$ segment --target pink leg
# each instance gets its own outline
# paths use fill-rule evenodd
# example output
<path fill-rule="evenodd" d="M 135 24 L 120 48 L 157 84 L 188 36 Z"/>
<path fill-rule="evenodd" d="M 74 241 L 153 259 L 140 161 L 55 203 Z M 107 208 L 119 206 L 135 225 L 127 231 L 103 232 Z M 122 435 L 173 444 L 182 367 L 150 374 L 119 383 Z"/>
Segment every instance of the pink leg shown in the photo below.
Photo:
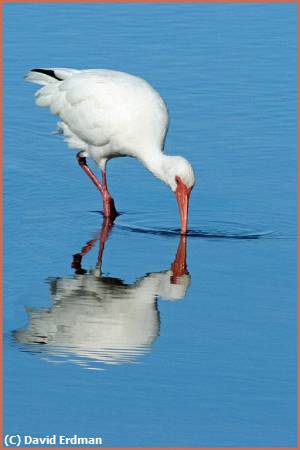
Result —
<path fill-rule="evenodd" d="M 98 256 L 97 267 L 101 269 L 103 255 L 105 244 L 109 236 L 110 231 L 113 225 L 113 220 L 108 218 L 104 218 L 100 233 L 98 237 L 87 242 L 85 246 L 81 250 L 81 252 L 74 254 L 71 266 L 75 271 L 76 274 L 85 274 L 86 270 L 81 267 L 82 259 L 94 246 L 99 239 L 100 243 Z"/>
<path fill-rule="evenodd" d="M 102 260 L 105 244 L 109 236 L 110 231 L 113 225 L 113 221 L 109 218 L 104 218 L 99 238 L 100 242 L 98 257 L 97 266 L 101 269 L 102 264 Z"/>
<path fill-rule="evenodd" d="M 106 173 L 105 170 L 102 170 L 102 184 L 105 189 L 108 190 L 107 185 Z"/>
<path fill-rule="evenodd" d="M 103 213 L 104 217 L 107 217 L 113 220 L 118 214 L 114 204 L 114 201 L 107 189 L 106 175 L 104 171 L 102 172 L 103 182 L 102 184 L 89 167 L 86 162 L 86 158 L 82 156 L 80 151 L 77 155 L 77 160 L 80 166 L 89 177 L 97 188 L 101 193 L 103 197 Z"/>
<path fill-rule="evenodd" d="M 82 268 L 81 264 L 82 260 L 82 257 L 90 251 L 97 241 L 97 239 L 93 239 L 88 242 L 87 243 L 82 249 L 80 253 L 77 253 L 73 255 L 73 258 L 71 266 L 75 271 L 76 274 L 85 274 L 86 272 L 86 270 Z"/>
<path fill-rule="evenodd" d="M 107 186 L 106 172 L 102 169 L 102 177 L 103 197 L 103 209 L 104 217 L 108 217 L 112 219 L 116 219 L 115 218 L 118 214 L 114 204 L 114 201 L 109 192 Z"/>

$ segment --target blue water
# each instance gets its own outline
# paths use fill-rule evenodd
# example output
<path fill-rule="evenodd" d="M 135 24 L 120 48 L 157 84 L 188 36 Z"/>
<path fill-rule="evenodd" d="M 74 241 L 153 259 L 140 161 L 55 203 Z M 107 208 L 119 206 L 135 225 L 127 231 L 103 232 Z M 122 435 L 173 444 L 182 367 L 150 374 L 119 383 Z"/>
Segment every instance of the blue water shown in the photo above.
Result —
<path fill-rule="evenodd" d="M 294 447 L 296 442 L 296 4 L 7 4 L 4 8 L 4 244 L 4 433 L 38 436 L 56 435 L 102 436 L 104 447 Z M 36 87 L 23 81 L 23 75 L 32 67 L 60 67 L 119 69 L 145 78 L 157 88 L 168 104 L 171 120 L 165 152 L 186 156 L 193 165 L 197 178 L 190 205 L 191 234 L 187 239 L 187 269 L 173 281 L 171 267 L 179 244 L 177 205 L 170 190 L 132 159 L 116 159 L 108 165 L 109 184 L 120 214 L 106 241 L 101 268 L 97 262 L 102 217 L 100 196 L 75 161 L 75 153 L 67 149 L 61 138 L 52 134 L 57 120 L 46 110 L 35 107 L 33 97 Z M 94 247 L 72 268 L 73 255 L 95 238 Z"/>

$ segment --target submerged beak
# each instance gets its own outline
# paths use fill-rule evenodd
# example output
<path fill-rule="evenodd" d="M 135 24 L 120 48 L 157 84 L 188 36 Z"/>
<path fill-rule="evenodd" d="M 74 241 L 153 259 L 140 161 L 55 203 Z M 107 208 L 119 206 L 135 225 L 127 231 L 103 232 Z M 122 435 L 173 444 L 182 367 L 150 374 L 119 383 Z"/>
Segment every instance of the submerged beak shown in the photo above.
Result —
<path fill-rule="evenodd" d="M 189 199 L 192 188 L 187 188 L 185 184 L 182 181 L 180 177 L 176 177 L 177 185 L 177 187 L 175 193 L 178 204 L 180 216 L 181 228 L 181 234 L 184 235 L 187 233 L 188 215 L 188 213 Z"/>

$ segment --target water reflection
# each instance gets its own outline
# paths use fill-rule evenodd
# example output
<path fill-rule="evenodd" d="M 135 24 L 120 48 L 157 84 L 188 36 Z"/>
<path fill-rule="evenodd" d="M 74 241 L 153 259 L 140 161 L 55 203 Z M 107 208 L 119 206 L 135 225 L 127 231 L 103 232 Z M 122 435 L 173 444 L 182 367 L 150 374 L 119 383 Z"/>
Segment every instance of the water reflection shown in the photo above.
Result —
<path fill-rule="evenodd" d="M 111 364 L 131 363 L 136 361 L 137 357 L 145 353 L 159 334 L 160 320 L 157 299 L 178 300 L 185 297 L 190 281 L 190 276 L 187 270 L 186 259 L 187 238 L 182 236 L 179 241 L 176 256 L 169 270 L 148 273 L 131 284 L 126 284 L 120 279 L 103 275 L 101 270 L 104 248 L 113 224 L 108 220 L 104 220 L 99 235 L 84 246 L 81 251 L 73 256 L 72 267 L 75 271 L 74 276 L 48 279 L 52 303 L 50 308 L 38 309 L 28 308 L 28 326 L 13 332 L 16 342 L 22 345 L 23 350 L 36 353 L 42 353 L 44 358 L 53 363 L 74 362 L 90 369 L 103 370 L 104 365 Z M 99 241 L 99 251 L 96 267 L 90 271 L 83 268 L 83 257 Z"/>

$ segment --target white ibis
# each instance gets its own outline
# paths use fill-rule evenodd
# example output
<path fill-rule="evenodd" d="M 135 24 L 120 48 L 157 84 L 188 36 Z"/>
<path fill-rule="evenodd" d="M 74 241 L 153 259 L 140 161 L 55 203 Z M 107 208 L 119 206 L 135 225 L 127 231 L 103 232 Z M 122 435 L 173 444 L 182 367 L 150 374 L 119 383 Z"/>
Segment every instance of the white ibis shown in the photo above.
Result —
<path fill-rule="evenodd" d="M 59 116 L 58 129 L 64 136 L 65 140 L 71 148 L 81 150 L 77 155 L 79 164 L 96 186 L 103 196 L 103 215 L 113 220 L 118 214 L 107 187 L 106 174 L 106 164 L 108 160 L 120 156 L 130 156 L 136 158 L 157 177 L 167 184 L 176 195 L 179 208 L 182 234 L 186 234 L 187 230 L 189 197 L 195 182 L 194 172 L 189 162 L 184 157 L 163 155 L 164 142 L 168 126 L 168 113 L 166 105 L 158 92 L 143 79 L 126 73 L 102 69 L 81 70 L 60 68 L 32 69 L 27 75 L 25 79 L 44 86 L 36 92 L 36 102 L 38 106 L 49 107 L 52 113 Z M 102 181 L 101 183 L 86 163 L 86 157 L 91 157 L 102 171 Z"/>
<path fill-rule="evenodd" d="M 181 236 L 175 258 L 169 270 L 147 273 L 128 285 L 119 279 L 106 276 L 101 273 L 101 265 L 104 246 L 112 226 L 110 219 L 105 219 L 98 237 L 88 242 L 81 251 L 73 256 L 72 266 L 75 270 L 75 276 L 69 277 L 48 278 L 52 303 L 50 307 L 41 309 L 27 308 L 29 325 L 12 333 L 20 344 L 46 344 L 37 350 L 49 355 L 49 360 L 57 355 L 62 355 L 68 360 L 89 367 L 95 367 L 95 362 L 107 364 L 118 364 L 134 362 L 136 358 L 146 352 L 159 334 L 160 322 L 157 299 L 174 301 L 184 299 L 191 281 L 186 264 L 186 236 Z M 96 268 L 87 271 L 81 267 L 83 258 L 99 240 L 100 245 L 98 262 Z M 32 352 L 31 347 L 24 349 Z M 94 362 L 91 366 L 88 361 Z"/>

